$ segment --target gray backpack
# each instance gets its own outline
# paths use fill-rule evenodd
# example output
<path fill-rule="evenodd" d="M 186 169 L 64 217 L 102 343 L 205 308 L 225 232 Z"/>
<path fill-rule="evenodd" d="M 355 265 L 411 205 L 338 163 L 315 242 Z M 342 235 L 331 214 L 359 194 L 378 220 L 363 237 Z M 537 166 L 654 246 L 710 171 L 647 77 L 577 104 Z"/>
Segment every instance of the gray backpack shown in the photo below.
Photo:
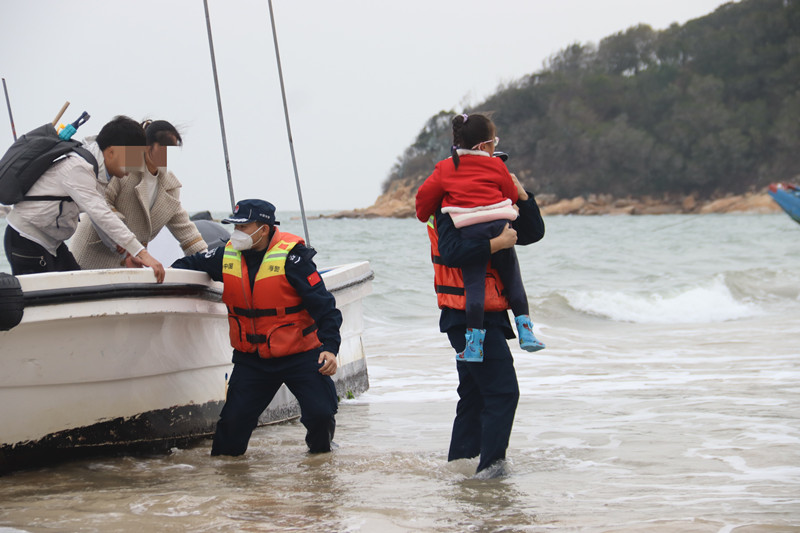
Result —
<path fill-rule="evenodd" d="M 0 204 L 11 205 L 24 201 L 42 200 L 49 201 L 73 201 L 69 196 L 26 196 L 27 192 L 39 178 L 55 161 L 69 153 L 74 151 L 92 165 L 96 177 L 98 172 L 98 164 L 95 158 L 79 141 L 61 139 L 52 124 L 48 123 L 23 135 L 12 144 L 0 160 Z"/>

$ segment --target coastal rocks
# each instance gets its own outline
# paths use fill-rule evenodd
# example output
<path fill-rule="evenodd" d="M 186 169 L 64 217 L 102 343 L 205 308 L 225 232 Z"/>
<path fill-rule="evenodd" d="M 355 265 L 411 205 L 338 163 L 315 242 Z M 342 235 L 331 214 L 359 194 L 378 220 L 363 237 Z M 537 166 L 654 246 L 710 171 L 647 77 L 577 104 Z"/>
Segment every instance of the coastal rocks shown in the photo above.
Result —
<path fill-rule="evenodd" d="M 586 200 L 582 197 L 576 197 L 571 199 L 563 199 L 553 204 L 546 206 L 547 210 L 546 214 L 560 215 L 578 213 L 586 206 Z"/>
<path fill-rule="evenodd" d="M 388 191 L 378 197 L 371 207 L 355 209 L 351 211 L 345 211 L 323 216 L 325 218 L 376 218 L 380 217 L 391 218 L 410 218 L 415 216 L 415 198 L 416 192 L 426 176 L 420 176 L 416 178 L 408 178 L 392 181 Z"/>
<path fill-rule="evenodd" d="M 780 208 L 764 190 L 758 192 L 720 197 L 705 201 L 698 200 L 694 195 L 685 196 L 666 196 L 658 198 L 650 196 L 638 198 L 617 198 L 608 194 L 593 194 L 571 198 L 559 198 L 551 194 L 540 194 L 535 196 L 544 216 L 565 215 L 649 215 L 672 214 L 699 214 L 744 212 L 753 213 L 770 213 L 780 211 Z M 375 218 L 379 217 L 400 218 L 410 218 L 415 216 L 415 193 L 426 177 L 420 176 L 415 178 L 408 178 L 392 182 L 388 191 L 381 195 L 371 207 L 339 212 L 331 215 L 324 215 L 325 218 Z"/>
<path fill-rule="evenodd" d="M 778 204 L 765 192 L 760 194 L 750 194 L 742 196 L 734 196 L 715 200 L 706 204 L 700 208 L 698 212 L 702 214 L 709 213 L 732 212 L 745 212 L 768 213 L 781 210 Z"/>
<path fill-rule="evenodd" d="M 749 193 L 742 195 L 733 195 L 704 202 L 699 201 L 695 196 L 654 198 L 649 196 L 638 198 L 615 198 L 610 195 L 590 195 L 586 198 L 580 197 L 550 201 L 545 195 L 537 196 L 543 215 L 599 215 L 603 214 L 620 215 L 698 214 L 746 212 L 751 213 L 768 213 L 780 211 L 779 207 L 764 190 L 757 193 Z"/>

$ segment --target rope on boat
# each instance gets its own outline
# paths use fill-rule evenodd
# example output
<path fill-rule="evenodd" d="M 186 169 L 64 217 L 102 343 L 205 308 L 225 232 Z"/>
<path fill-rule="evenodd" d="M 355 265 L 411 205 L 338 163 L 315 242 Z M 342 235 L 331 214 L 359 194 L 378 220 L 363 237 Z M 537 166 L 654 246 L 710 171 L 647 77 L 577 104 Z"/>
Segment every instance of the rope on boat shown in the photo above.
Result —
<path fill-rule="evenodd" d="M 374 273 L 371 269 L 369 272 L 362 275 L 357 278 L 350 280 L 346 283 L 335 287 L 328 287 L 329 292 L 334 293 L 349 288 L 353 286 L 359 285 L 367 281 L 374 279 Z"/>

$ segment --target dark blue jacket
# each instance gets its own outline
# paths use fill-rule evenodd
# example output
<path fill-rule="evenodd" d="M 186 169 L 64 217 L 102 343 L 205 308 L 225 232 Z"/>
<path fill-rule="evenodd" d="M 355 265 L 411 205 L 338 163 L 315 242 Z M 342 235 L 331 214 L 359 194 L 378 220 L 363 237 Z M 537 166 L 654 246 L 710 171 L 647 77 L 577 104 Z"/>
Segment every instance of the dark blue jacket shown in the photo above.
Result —
<path fill-rule="evenodd" d="M 309 278 L 317 269 L 312 259 L 316 251 L 298 243 L 287 257 L 285 268 L 287 280 L 301 298 L 306 309 L 317 324 L 318 329 L 317 334 L 323 345 L 322 350 L 337 354 L 341 343 L 340 328 L 342 321 L 342 314 L 336 307 L 335 297 L 325 288 L 324 281 L 311 286 Z M 214 281 L 222 281 L 222 266 L 225 247 L 219 247 L 214 249 L 178 259 L 171 266 L 176 268 L 206 272 Z M 256 275 L 267 249 L 259 251 L 247 250 L 242 252 L 243 259 L 246 263 L 252 289 Z M 234 349 L 234 362 L 242 352 Z"/>
<path fill-rule="evenodd" d="M 450 216 L 438 210 L 436 214 L 439 253 L 446 266 L 460 268 L 464 265 L 477 262 L 488 263 L 491 256 L 491 247 L 488 239 L 462 239 Z M 544 237 L 545 227 L 539 208 L 533 195 L 529 192 L 527 201 L 518 201 L 519 217 L 510 224 L 517 232 L 517 245 L 526 245 L 539 241 Z M 440 331 L 445 332 L 453 328 L 466 328 L 466 312 L 462 310 L 443 308 L 440 317 Z M 507 311 L 500 312 L 486 312 L 484 316 L 484 328 L 498 327 L 504 330 L 506 338 L 514 338 L 514 333 L 509 320 Z"/>

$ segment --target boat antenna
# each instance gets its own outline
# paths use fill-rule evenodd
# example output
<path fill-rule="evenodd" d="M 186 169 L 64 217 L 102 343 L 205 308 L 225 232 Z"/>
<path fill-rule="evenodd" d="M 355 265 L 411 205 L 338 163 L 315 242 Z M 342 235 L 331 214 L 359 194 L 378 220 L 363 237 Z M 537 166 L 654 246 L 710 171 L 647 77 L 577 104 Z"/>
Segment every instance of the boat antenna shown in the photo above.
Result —
<path fill-rule="evenodd" d="M 213 42 L 208 4 L 207 0 L 204 0 L 204 4 L 208 39 L 216 96 L 223 147 L 225 164 L 228 182 L 231 207 L 232 212 L 235 206 L 235 197 L 233 188 L 225 127 L 220 94 Z"/>
<path fill-rule="evenodd" d="M 7 87 L 5 78 L 2 78 L 2 82 L 6 100 L 11 128 L 14 141 L 18 140 L 17 139 L 13 117 Z"/>
<path fill-rule="evenodd" d="M 273 10 L 272 0 L 268 0 L 270 19 L 276 57 L 280 85 L 284 110 L 287 132 L 295 178 L 305 237 L 306 245 L 311 246 L 308 230 L 302 194 L 296 160 L 291 129 L 286 96 L 283 77 L 279 50 Z"/>

